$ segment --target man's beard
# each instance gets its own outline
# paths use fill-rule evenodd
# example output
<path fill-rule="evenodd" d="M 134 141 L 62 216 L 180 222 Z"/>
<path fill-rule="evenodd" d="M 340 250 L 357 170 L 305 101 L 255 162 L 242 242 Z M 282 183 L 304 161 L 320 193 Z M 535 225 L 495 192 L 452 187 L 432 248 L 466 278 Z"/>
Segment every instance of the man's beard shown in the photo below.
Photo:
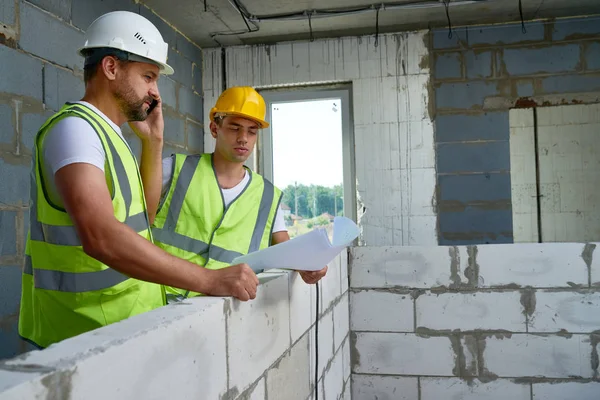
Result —
<path fill-rule="evenodd" d="M 148 113 L 144 108 L 145 103 L 147 102 L 151 103 L 153 99 L 148 96 L 138 101 L 134 91 L 131 86 L 124 82 L 120 89 L 114 94 L 121 107 L 122 112 L 124 113 L 128 121 L 144 121 L 148 117 Z"/>

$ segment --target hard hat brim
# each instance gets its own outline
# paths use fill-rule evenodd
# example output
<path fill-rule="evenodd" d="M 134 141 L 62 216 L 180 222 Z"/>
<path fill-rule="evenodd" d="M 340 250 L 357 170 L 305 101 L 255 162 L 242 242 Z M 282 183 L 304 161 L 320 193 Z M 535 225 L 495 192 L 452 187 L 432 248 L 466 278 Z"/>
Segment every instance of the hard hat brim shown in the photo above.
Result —
<path fill-rule="evenodd" d="M 210 121 L 214 121 L 215 114 L 221 114 L 225 116 L 233 116 L 242 118 L 250 120 L 257 123 L 261 129 L 269 128 L 270 124 L 265 121 L 249 115 L 248 114 L 232 111 L 219 111 L 213 109 L 210 113 Z"/>
<path fill-rule="evenodd" d="M 161 74 L 166 75 L 170 75 L 174 74 L 174 69 L 170 65 L 135 54 L 136 53 L 126 52 L 135 57 L 130 61 L 139 62 L 144 62 L 149 64 L 153 64 L 158 66 Z M 109 46 L 91 46 L 89 47 L 82 47 L 78 49 L 77 54 L 83 57 L 85 57 L 84 51 L 89 49 L 100 48 L 105 48 Z M 115 48 L 115 50 L 123 50 Z"/>

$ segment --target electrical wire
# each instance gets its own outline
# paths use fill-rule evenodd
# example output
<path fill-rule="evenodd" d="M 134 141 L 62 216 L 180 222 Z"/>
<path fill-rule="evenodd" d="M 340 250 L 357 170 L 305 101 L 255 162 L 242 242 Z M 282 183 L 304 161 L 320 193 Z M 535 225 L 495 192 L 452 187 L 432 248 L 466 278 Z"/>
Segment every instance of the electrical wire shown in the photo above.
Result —
<path fill-rule="evenodd" d="M 375 41 L 374 46 L 377 47 L 378 47 L 379 29 L 379 16 L 380 8 L 382 7 L 378 7 L 376 13 L 376 26 L 375 37 Z"/>
<path fill-rule="evenodd" d="M 318 378 L 319 374 L 318 367 L 318 334 L 319 312 L 319 282 L 315 283 L 316 293 L 316 309 L 315 332 L 315 387 L 314 385 L 315 395 L 313 399 L 318 400 Z"/>
<path fill-rule="evenodd" d="M 449 29 L 448 38 L 451 39 L 452 39 L 453 35 L 452 29 L 452 25 L 450 17 L 449 10 L 450 0 L 443 0 L 448 23 Z"/>
<path fill-rule="evenodd" d="M 522 33 L 525 34 L 527 33 L 524 20 L 522 4 L 522 0 L 519 0 L 519 10 L 521 21 L 522 29 Z"/>

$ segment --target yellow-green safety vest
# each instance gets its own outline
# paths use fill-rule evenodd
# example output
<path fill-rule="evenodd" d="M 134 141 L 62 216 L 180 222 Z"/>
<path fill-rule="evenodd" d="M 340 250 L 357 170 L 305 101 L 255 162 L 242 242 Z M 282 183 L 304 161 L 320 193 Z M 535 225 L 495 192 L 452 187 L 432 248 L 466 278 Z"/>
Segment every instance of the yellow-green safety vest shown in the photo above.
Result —
<path fill-rule="evenodd" d="M 67 103 L 41 127 L 36 136 L 33 154 L 33 167 L 31 175 L 30 224 L 27 240 L 25 262 L 22 278 L 22 292 L 19 323 L 19 333 L 21 337 L 42 347 L 159 307 L 165 304 L 164 288 L 160 285 L 132 279 L 85 254 L 73 222 L 65 210 L 51 203 L 47 194 L 44 180 L 53 178 L 42 176 L 43 154 L 41 150 L 45 135 L 63 118 L 73 116 L 82 118 L 90 124 L 101 140 L 106 155 L 105 170 L 106 180 L 112 196 L 112 203 L 115 217 L 133 229 L 146 239 L 152 241 L 142 184 L 137 161 L 124 140 L 102 117 L 84 105 Z"/>
<path fill-rule="evenodd" d="M 265 178 L 247 168 L 250 177 L 249 182 L 241 194 L 226 207 L 220 187 L 215 173 L 212 154 L 193 155 L 175 154 L 170 187 L 158 212 L 152 228 L 155 244 L 173 255 L 209 269 L 219 269 L 229 266 L 235 258 L 270 246 L 273 226 L 277 210 L 283 193 Z M 188 297 L 196 296 L 200 294 L 166 286 L 166 293 Z"/>

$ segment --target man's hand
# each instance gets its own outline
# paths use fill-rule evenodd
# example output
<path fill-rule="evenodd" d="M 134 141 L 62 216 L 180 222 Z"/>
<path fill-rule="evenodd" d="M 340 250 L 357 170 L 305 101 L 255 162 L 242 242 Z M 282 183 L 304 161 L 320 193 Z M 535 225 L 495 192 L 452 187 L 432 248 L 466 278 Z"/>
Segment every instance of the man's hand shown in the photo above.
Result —
<path fill-rule="evenodd" d="M 210 273 L 211 284 L 206 294 L 216 296 L 232 296 L 242 301 L 247 301 L 251 299 L 255 299 L 259 282 L 258 278 L 252 269 L 246 264 L 239 264 L 217 270 L 205 270 Z"/>
<path fill-rule="evenodd" d="M 318 271 L 298 271 L 300 274 L 305 283 L 310 284 L 315 284 L 325 276 L 327 272 L 328 268 L 327 265 L 326 267 Z"/>
<path fill-rule="evenodd" d="M 156 106 L 149 114 L 145 121 L 133 121 L 129 122 L 129 125 L 135 134 L 140 138 L 142 142 L 157 142 L 162 143 L 164 131 L 164 120 L 162 110 L 162 101 L 160 97 L 158 97 Z"/>

